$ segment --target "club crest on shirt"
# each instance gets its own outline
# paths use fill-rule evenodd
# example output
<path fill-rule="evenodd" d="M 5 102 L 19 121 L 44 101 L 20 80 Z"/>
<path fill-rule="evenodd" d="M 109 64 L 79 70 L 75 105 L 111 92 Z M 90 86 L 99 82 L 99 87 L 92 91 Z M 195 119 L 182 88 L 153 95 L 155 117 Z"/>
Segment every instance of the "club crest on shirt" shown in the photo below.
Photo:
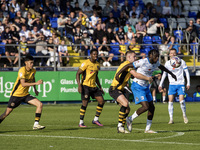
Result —
<path fill-rule="evenodd" d="M 137 96 L 136 99 L 137 103 L 139 100 L 139 98 Z"/>
<path fill-rule="evenodd" d="M 82 67 L 86 64 L 82 63 L 81 66 Z"/>
<path fill-rule="evenodd" d="M 18 74 L 20 75 L 21 78 L 23 74 L 22 73 Z"/>

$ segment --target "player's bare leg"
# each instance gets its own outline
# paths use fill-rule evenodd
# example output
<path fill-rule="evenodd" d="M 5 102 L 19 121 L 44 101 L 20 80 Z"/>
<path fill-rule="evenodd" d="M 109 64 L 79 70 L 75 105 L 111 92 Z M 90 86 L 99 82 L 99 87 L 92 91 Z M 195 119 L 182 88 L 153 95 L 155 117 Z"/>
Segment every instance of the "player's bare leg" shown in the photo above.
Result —
<path fill-rule="evenodd" d="M 152 123 L 153 118 L 155 109 L 155 107 L 153 103 L 153 101 L 149 102 L 149 107 L 147 117 L 147 122 L 146 126 L 145 133 L 158 133 L 152 130 L 150 130 Z"/>
<path fill-rule="evenodd" d="M 39 125 L 39 123 L 42 111 L 43 106 L 42 101 L 41 103 L 38 99 L 34 99 L 27 102 L 30 104 L 36 106 L 35 118 L 35 122 L 33 126 L 33 128 L 34 130 L 43 129 L 46 127 L 44 126 Z"/>
<path fill-rule="evenodd" d="M 102 111 L 103 107 L 105 103 L 105 102 L 102 96 L 95 97 L 96 101 L 97 99 L 98 104 L 96 109 L 96 113 L 93 121 L 91 122 L 94 124 L 99 125 L 97 126 L 102 126 L 104 125 L 99 122 L 99 117 Z"/>
<path fill-rule="evenodd" d="M 116 101 L 120 104 L 119 118 L 118 121 L 118 128 L 117 126 L 118 133 L 130 133 L 124 129 L 124 125 L 126 122 L 126 118 L 128 115 L 130 111 L 129 103 L 125 96 L 124 95 L 120 95 L 117 99 Z"/>
<path fill-rule="evenodd" d="M 168 103 L 168 110 L 170 119 L 168 124 L 173 124 L 174 123 L 173 120 L 173 112 L 174 108 L 173 107 L 173 103 L 174 95 L 168 95 L 169 102 Z"/>
<path fill-rule="evenodd" d="M 179 95 L 179 99 L 180 105 L 183 115 L 184 123 L 187 124 L 188 123 L 188 119 L 186 115 L 186 107 L 184 97 L 184 95 Z"/>
<path fill-rule="evenodd" d="M 153 102 L 156 102 L 156 89 L 154 88 L 153 87 L 152 92 Z"/>
<path fill-rule="evenodd" d="M 88 103 L 88 100 L 82 100 L 82 105 L 80 111 L 80 118 L 79 127 L 88 127 L 84 125 L 84 120 L 83 122 L 85 114 Z"/>
<path fill-rule="evenodd" d="M 12 112 L 13 108 L 9 108 L 7 107 L 5 111 L 0 117 L 0 123 Z"/>
<path fill-rule="evenodd" d="M 166 103 L 166 92 L 167 94 L 166 88 L 162 88 L 164 89 L 161 91 L 163 99 L 163 103 Z"/>

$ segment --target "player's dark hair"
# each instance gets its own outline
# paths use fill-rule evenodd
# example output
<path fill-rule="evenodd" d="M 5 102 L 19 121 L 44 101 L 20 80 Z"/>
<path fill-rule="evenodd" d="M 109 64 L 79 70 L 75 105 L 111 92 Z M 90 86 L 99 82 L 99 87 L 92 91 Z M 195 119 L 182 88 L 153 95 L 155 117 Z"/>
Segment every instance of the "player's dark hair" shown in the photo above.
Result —
<path fill-rule="evenodd" d="M 135 55 L 135 52 L 133 51 L 127 51 L 125 54 L 126 57 L 129 53 L 130 54 L 134 53 Z"/>
<path fill-rule="evenodd" d="M 169 52 L 173 50 L 174 51 L 177 53 L 177 52 L 175 48 L 171 48 L 169 51 Z"/>
<path fill-rule="evenodd" d="M 155 49 L 153 49 L 149 51 L 148 56 L 149 58 L 150 56 L 151 54 L 152 56 L 153 57 L 159 57 L 159 51 Z"/>
<path fill-rule="evenodd" d="M 90 55 L 91 54 L 96 51 L 98 54 L 98 50 L 97 49 L 93 49 L 90 51 Z"/>
<path fill-rule="evenodd" d="M 25 61 L 34 60 L 33 55 L 32 57 L 29 53 L 28 56 L 27 54 L 24 60 Z"/>

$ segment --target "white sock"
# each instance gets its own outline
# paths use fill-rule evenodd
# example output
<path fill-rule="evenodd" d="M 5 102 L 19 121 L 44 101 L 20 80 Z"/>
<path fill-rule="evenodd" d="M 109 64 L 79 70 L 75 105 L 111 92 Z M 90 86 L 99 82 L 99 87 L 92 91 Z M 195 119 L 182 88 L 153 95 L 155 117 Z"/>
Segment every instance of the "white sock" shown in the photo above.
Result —
<path fill-rule="evenodd" d="M 147 119 L 146 127 L 145 131 L 146 131 L 150 130 L 150 128 L 152 124 L 152 120 L 149 120 Z"/>
<path fill-rule="evenodd" d="M 169 102 L 168 105 L 168 109 L 170 120 L 173 120 L 173 102 Z"/>
<path fill-rule="evenodd" d="M 136 110 L 132 116 L 130 116 L 130 118 L 132 121 L 139 116 L 138 115 L 136 112 Z"/>
<path fill-rule="evenodd" d="M 122 125 L 122 123 L 118 123 L 118 127 L 121 127 Z"/>
<path fill-rule="evenodd" d="M 163 95 L 163 101 L 167 100 L 166 99 L 165 95 L 164 97 Z"/>
<path fill-rule="evenodd" d="M 95 116 L 94 119 L 94 121 L 98 121 L 99 117 Z"/>
<path fill-rule="evenodd" d="M 83 124 L 84 123 L 83 120 L 80 120 L 79 124 Z"/>
<path fill-rule="evenodd" d="M 39 124 L 39 122 L 37 121 L 35 121 L 34 126 Z"/>
<path fill-rule="evenodd" d="M 153 96 L 153 101 L 156 101 L 156 96 Z"/>
<path fill-rule="evenodd" d="M 182 100 L 180 103 L 181 111 L 182 109 L 183 116 L 186 116 L 186 109 L 185 100 Z"/>

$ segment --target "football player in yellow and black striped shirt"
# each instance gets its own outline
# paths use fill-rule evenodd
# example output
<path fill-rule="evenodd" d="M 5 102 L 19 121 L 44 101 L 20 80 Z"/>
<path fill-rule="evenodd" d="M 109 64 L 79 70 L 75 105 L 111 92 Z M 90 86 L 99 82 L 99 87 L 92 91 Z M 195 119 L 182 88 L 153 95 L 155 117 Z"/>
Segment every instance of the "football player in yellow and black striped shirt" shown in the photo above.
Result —
<path fill-rule="evenodd" d="M 43 83 L 42 79 L 36 82 L 35 81 L 35 75 L 36 71 L 33 67 L 34 61 L 33 57 L 31 55 L 27 55 L 25 58 L 25 66 L 19 69 L 18 74 L 18 76 L 13 88 L 13 89 L 10 95 L 11 96 L 7 106 L 6 110 L 0 117 L 0 123 L 11 113 L 13 109 L 17 107 L 23 102 L 36 106 L 35 121 L 33 128 L 35 130 L 39 129 L 43 129 L 46 127 L 39 125 L 39 121 L 41 116 L 42 110 L 43 105 L 42 104 L 38 99 L 34 97 L 29 94 L 28 90 L 30 86 L 33 86 L 35 91 L 35 94 L 38 95 L 39 93 L 36 89 L 35 85 L 39 85 Z"/>
<path fill-rule="evenodd" d="M 135 77 L 146 80 L 152 82 L 152 78 L 150 77 L 145 76 L 139 73 L 138 73 L 134 70 L 133 63 L 135 61 L 136 55 L 134 51 L 129 51 L 125 53 L 126 57 L 126 61 L 122 63 L 121 64 L 118 68 L 115 75 L 112 83 L 109 89 L 109 93 L 111 97 L 115 99 L 119 104 L 121 108 L 120 107 L 118 123 L 118 128 L 117 126 L 118 133 L 131 133 L 124 129 L 124 126 L 126 122 L 126 118 L 128 115 L 130 111 L 130 109 L 128 101 L 124 94 L 124 88 L 127 84 L 127 83 L 131 76 L 132 75 Z"/>
<path fill-rule="evenodd" d="M 98 51 L 96 49 L 92 49 L 90 53 L 90 56 L 91 58 L 82 63 L 82 64 L 77 72 L 76 77 L 77 82 L 78 86 L 78 92 L 81 93 L 82 105 L 80 111 L 80 118 L 79 127 L 87 127 L 84 125 L 84 121 L 83 121 L 87 106 L 90 99 L 90 95 L 93 99 L 95 98 L 98 102 L 98 104 L 96 110 L 96 114 L 92 123 L 97 125 L 99 126 L 103 126 L 99 121 L 99 117 L 101 113 L 105 102 L 102 95 L 104 92 L 99 81 L 98 74 L 99 68 L 100 70 L 100 66 L 99 62 L 97 62 L 98 55 Z M 82 73 L 82 78 L 80 83 L 80 76 Z"/>

